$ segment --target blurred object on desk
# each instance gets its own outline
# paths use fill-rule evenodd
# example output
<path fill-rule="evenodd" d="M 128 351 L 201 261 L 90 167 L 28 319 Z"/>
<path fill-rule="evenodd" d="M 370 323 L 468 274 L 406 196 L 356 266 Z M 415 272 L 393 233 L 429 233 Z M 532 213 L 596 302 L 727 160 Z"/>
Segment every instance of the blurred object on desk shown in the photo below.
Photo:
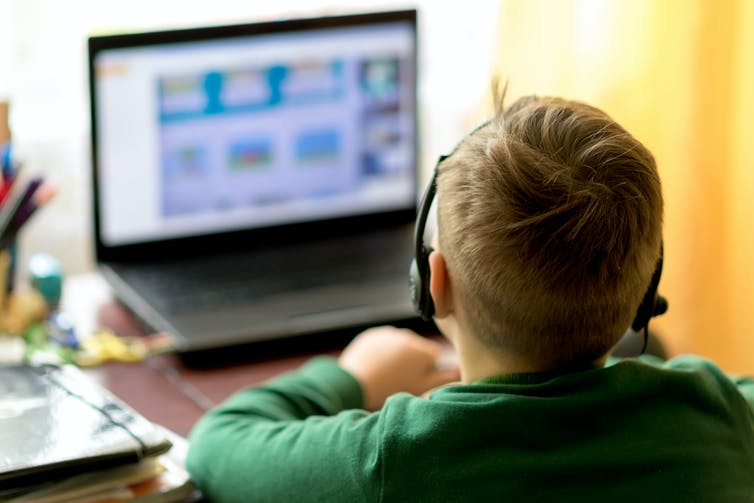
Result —
<path fill-rule="evenodd" d="M 96 366 L 108 361 L 119 361 L 129 363 L 139 362 L 155 354 L 172 351 L 174 347 L 172 337 L 166 333 L 157 333 L 145 336 L 118 336 L 110 329 L 99 329 L 95 332 L 83 338 L 81 342 L 81 349 L 73 356 L 76 364 L 83 367 Z"/>
<path fill-rule="evenodd" d="M 22 335 L 27 330 L 36 324 L 43 323 L 49 313 L 49 309 L 43 296 L 36 290 L 27 286 L 22 286 L 11 291 L 7 299 L 4 307 L 5 313 L 5 323 L 4 328 L 7 332 L 18 335 Z"/>
<path fill-rule="evenodd" d="M 10 140 L 11 136 L 9 125 L 9 103 L 6 101 L 0 101 L 0 142 L 4 143 Z"/>
<path fill-rule="evenodd" d="M 79 364 L 89 366 L 111 360 L 126 361 L 140 361 L 148 356 L 172 350 L 173 346 L 171 335 L 163 333 L 149 334 L 134 316 L 116 301 L 109 286 L 98 272 L 71 275 L 64 281 L 60 308 L 69 315 L 79 334 L 83 334 L 81 342 L 84 347 L 84 354 Z"/>
<path fill-rule="evenodd" d="M 12 274 L 11 267 L 11 251 L 7 249 L 0 249 L 0 333 L 4 333 L 5 317 L 5 308 L 8 290 L 9 278 Z"/>
<path fill-rule="evenodd" d="M 160 333 L 148 335 L 123 308 L 114 304 L 109 288 L 97 274 L 91 273 L 71 277 L 63 281 L 63 273 L 54 257 L 37 254 L 30 263 L 28 277 L 18 289 L 10 294 L 3 313 L 4 331 L 0 346 L 0 361 L 7 363 L 26 363 L 35 365 L 72 363 L 82 367 L 98 366 L 108 361 L 139 362 L 153 355 L 171 351 L 175 348 L 170 334 Z M 106 323 L 102 322 L 101 310 L 111 311 Z M 0 261 L 4 257 L 0 251 Z"/>
<path fill-rule="evenodd" d="M 63 283 L 61 301 L 61 307 L 72 317 L 77 328 L 82 333 L 92 333 L 102 325 L 99 317 L 99 310 L 115 303 L 114 297 L 110 288 L 98 272 L 89 272 L 67 276 Z M 113 327 L 116 333 L 123 334 L 118 327 Z M 113 323 L 109 319 L 107 323 Z"/>
<path fill-rule="evenodd" d="M 36 253 L 29 259 L 28 270 L 28 280 L 32 287 L 41 293 L 51 310 L 56 310 L 59 306 L 62 291 L 63 275 L 62 269 L 58 260 L 54 257 L 47 253 Z"/>
<path fill-rule="evenodd" d="M 17 257 L 16 243 L 18 235 L 40 207 L 48 203 L 54 196 L 57 190 L 54 184 L 46 183 L 43 177 L 37 176 L 25 179 L 21 171 L 22 163 L 15 157 L 10 137 L 10 130 L 7 123 L 7 104 L 0 108 L 0 175 L 0 290 L 0 333 L 10 332 L 19 335 L 33 324 L 40 321 L 39 317 L 43 309 L 39 309 L 40 304 L 34 297 L 34 292 L 15 288 L 16 284 L 15 277 Z"/>

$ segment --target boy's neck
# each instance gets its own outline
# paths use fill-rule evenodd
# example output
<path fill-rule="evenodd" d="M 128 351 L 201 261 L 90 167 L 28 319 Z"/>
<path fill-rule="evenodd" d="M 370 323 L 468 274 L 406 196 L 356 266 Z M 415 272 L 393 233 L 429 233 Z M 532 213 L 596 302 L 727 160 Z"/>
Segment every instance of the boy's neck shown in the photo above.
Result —
<path fill-rule="evenodd" d="M 574 369 L 564 369 L 518 357 L 514 355 L 492 350 L 481 342 L 473 335 L 455 330 L 450 333 L 444 332 L 453 345 L 457 353 L 461 376 L 461 382 L 470 383 L 489 377 L 503 375 L 530 373 L 555 372 L 561 370 L 565 373 Z M 604 366 L 608 355 L 605 355 L 591 363 L 590 367 L 599 367 Z"/>

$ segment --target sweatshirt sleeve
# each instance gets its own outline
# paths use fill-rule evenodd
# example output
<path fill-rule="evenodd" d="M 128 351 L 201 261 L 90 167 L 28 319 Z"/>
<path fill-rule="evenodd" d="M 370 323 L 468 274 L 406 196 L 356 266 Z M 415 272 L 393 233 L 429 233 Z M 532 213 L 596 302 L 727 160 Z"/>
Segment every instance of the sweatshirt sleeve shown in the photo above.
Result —
<path fill-rule="evenodd" d="M 754 379 L 749 377 L 739 377 L 728 375 L 721 370 L 717 365 L 707 359 L 692 355 L 681 355 L 666 362 L 662 365 L 668 368 L 695 370 L 703 370 L 705 374 L 711 377 L 719 389 L 723 390 L 732 385 L 736 390 L 735 396 L 739 398 L 742 396 L 751 413 L 754 414 Z M 728 398 L 733 399 L 730 395 Z"/>
<path fill-rule="evenodd" d="M 380 476 L 379 437 L 380 415 L 362 410 L 363 396 L 359 383 L 330 357 L 320 357 L 312 360 L 297 371 L 276 378 L 260 388 L 242 390 L 204 416 L 192 430 L 186 465 L 193 479 L 208 500 L 215 502 L 279 501 L 367 501 L 379 492 Z"/>
<path fill-rule="evenodd" d="M 754 378 L 748 377 L 734 377 L 734 382 L 752 409 L 754 412 Z"/>

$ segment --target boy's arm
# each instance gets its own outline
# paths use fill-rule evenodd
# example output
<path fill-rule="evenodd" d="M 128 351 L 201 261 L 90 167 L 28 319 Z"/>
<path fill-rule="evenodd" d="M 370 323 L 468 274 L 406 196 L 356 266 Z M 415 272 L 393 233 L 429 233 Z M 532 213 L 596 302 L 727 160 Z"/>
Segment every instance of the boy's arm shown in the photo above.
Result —
<path fill-rule="evenodd" d="M 339 365 L 331 358 L 316 358 L 297 371 L 270 381 L 263 388 L 243 390 L 205 416 L 191 432 L 187 466 L 194 480 L 212 501 L 296 501 L 303 500 L 340 501 L 365 501 L 380 493 L 380 451 L 381 415 L 363 411 L 365 394 L 371 407 L 380 407 L 388 395 L 400 391 L 421 393 L 447 376 L 449 380 L 457 377 L 457 372 L 437 370 L 433 365 L 440 346 L 411 332 L 386 327 L 365 331 L 343 351 Z M 344 369 L 355 368 L 353 375 Z"/>
<path fill-rule="evenodd" d="M 379 488 L 379 416 L 358 409 L 362 402 L 361 390 L 357 382 L 332 359 L 323 357 L 312 360 L 297 371 L 274 379 L 261 388 L 240 391 L 202 418 L 191 433 L 187 463 L 187 468 L 207 499 L 214 502 L 329 500 L 337 499 L 358 501 Z"/>

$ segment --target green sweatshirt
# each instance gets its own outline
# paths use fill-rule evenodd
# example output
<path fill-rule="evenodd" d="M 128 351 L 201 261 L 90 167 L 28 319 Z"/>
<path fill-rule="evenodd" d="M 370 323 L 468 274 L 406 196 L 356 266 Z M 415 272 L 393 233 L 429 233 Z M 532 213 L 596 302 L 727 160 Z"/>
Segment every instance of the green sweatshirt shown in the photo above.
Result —
<path fill-rule="evenodd" d="M 428 400 L 401 393 L 389 398 L 381 411 L 370 413 L 360 409 L 364 400 L 358 382 L 329 358 L 316 358 L 297 371 L 272 380 L 262 388 L 242 390 L 205 416 L 191 433 L 187 468 L 208 499 L 214 502 L 249 502 L 492 501 L 531 502 L 598 501 L 666 501 L 733 502 L 754 501 L 754 380 L 731 381 L 714 364 L 696 357 L 682 357 L 666 362 L 625 360 L 600 368 L 566 374 L 526 374 L 497 376 L 468 385 L 449 386 L 434 392 Z"/>

